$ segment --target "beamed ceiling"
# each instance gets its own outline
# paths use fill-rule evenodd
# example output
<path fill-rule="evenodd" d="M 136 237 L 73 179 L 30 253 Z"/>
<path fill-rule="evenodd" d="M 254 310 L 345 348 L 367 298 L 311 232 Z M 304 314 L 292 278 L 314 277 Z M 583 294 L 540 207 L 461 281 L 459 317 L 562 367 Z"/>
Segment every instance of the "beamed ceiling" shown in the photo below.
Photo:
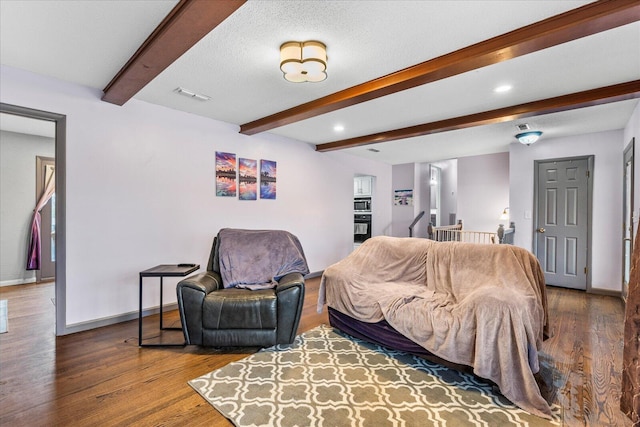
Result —
<path fill-rule="evenodd" d="M 636 0 L 598 1 L 529 1 L 507 2 L 481 1 L 287 1 L 185 0 L 177 1 L 71 2 L 0 2 L 1 63 L 103 89 L 103 100 L 121 106 L 133 98 L 235 124 L 243 135 L 270 132 L 314 145 L 317 151 L 344 150 L 352 154 L 395 164 L 507 151 L 521 122 L 545 133 L 539 143 L 551 143 L 557 137 L 624 128 L 640 96 L 640 2 Z M 280 73 L 278 47 L 287 40 L 313 40 L 327 44 L 329 78 L 321 83 L 288 83 Z M 177 95 L 177 86 L 212 98 L 205 102 Z M 55 63 L 46 63 L 48 45 L 55 43 L 63 49 Z M 513 86 L 510 92 L 497 93 L 492 89 L 505 84 Z M 90 74 L 81 76 L 71 67 L 84 69 Z M 344 131 L 335 132 L 334 125 L 343 125 Z"/>

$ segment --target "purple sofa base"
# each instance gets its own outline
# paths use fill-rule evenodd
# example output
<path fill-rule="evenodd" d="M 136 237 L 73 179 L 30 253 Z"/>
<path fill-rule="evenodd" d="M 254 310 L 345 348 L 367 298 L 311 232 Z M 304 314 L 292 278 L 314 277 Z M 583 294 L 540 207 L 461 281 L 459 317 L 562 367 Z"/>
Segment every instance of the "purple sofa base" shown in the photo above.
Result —
<path fill-rule="evenodd" d="M 398 332 L 385 320 L 375 323 L 369 323 L 360 321 L 342 313 L 328 306 L 329 322 L 331 326 L 347 334 L 371 343 L 406 352 L 422 357 L 430 361 L 441 364 L 448 367 L 462 371 L 472 373 L 472 368 L 468 366 L 453 363 L 436 356 Z"/>

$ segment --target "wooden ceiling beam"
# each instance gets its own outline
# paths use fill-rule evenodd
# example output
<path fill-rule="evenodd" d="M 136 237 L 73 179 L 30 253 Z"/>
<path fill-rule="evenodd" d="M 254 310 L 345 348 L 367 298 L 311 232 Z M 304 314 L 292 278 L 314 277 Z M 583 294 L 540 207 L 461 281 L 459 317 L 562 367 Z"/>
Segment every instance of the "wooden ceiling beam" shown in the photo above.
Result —
<path fill-rule="evenodd" d="M 151 34 L 105 88 L 102 100 L 108 102 L 119 105 L 123 105 L 183 54 L 245 3 L 246 0 L 181 0 Z"/>
<path fill-rule="evenodd" d="M 316 145 L 316 151 L 324 152 L 386 142 L 467 128 L 504 122 L 539 115 L 565 111 L 631 99 L 640 98 L 640 80 L 619 84 L 585 91 L 493 110 L 414 126 Z"/>
<path fill-rule="evenodd" d="M 640 20 L 640 0 L 600 0 L 487 40 L 436 58 L 286 110 L 242 125 L 239 133 L 250 135 L 262 132 L 351 106 L 384 96 L 521 56 Z"/>

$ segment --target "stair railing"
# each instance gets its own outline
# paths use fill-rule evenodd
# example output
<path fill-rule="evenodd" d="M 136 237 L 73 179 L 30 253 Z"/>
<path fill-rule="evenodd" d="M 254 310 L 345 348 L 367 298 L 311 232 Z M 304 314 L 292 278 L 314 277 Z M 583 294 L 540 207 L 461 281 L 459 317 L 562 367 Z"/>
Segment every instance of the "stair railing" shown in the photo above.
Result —
<path fill-rule="evenodd" d="M 425 214 L 425 211 L 421 211 L 415 218 L 409 227 L 409 237 L 413 237 L 413 230 L 415 226 Z"/>

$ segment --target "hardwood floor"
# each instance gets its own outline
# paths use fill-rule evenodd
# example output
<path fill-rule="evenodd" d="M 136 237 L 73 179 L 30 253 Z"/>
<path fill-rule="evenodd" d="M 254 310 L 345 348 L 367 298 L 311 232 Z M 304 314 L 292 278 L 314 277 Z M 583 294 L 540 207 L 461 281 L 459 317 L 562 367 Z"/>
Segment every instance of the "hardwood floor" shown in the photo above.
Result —
<path fill-rule="evenodd" d="M 228 426 L 232 425 L 187 385 L 187 381 L 246 356 L 257 349 L 226 351 L 195 347 L 138 348 L 137 343 L 137 320 L 56 338 L 54 334 L 54 284 L 0 287 L 0 299 L 9 299 L 9 332 L 0 336 L 0 426 L 37 426 L 185 425 Z M 541 362 L 551 383 L 550 394 L 562 405 L 564 424 L 570 426 L 631 426 L 631 421 L 619 411 L 621 373 L 623 304 L 615 298 L 549 287 L 548 296 L 553 337 L 545 342 Z M 307 280 L 307 292 L 299 333 L 327 322 L 326 310 L 320 315 L 316 313 L 316 306 L 319 278 Z M 145 338 L 154 336 L 158 323 L 157 315 L 145 318 Z M 179 325 L 177 311 L 165 314 L 165 326 Z M 181 341 L 181 331 L 165 331 L 162 339 Z"/>
<path fill-rule="evenodd" d="M 632 426 L 631 420 L 620 411 L 620 404 L 624 319 L 624 307 L 620 298 L 587 294 L 580 291 L 558 288 L 548 287 L 549 312 L 552 337 L 544 342 L 541 364 L 547 366 L 552 375 L 552 399 L 562 406 L 564 424 L 568 426 Z"/>

